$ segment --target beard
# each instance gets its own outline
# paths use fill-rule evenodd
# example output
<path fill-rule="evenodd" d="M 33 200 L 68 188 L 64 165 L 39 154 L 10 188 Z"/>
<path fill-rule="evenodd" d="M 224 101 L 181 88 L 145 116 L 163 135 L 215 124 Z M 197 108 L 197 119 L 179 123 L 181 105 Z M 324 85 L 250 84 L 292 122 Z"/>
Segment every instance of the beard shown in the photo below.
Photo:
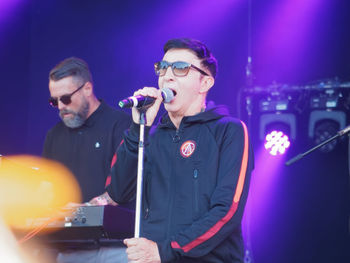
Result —
<path fill-rule="evenodd" d="M 89 103 L 84 99 L 81 106 L 77 112 L 71 110 L 65 109 L 64 109 L 59 112 L 59 115 L 62 120 L 67 127 L 72 128 L 77 128 L 83 125 L 85 122 L 87 118 L 89 109 Z M 71 117 L 64 117 L 64 114 L 70 114 L 73 116 Z"/>

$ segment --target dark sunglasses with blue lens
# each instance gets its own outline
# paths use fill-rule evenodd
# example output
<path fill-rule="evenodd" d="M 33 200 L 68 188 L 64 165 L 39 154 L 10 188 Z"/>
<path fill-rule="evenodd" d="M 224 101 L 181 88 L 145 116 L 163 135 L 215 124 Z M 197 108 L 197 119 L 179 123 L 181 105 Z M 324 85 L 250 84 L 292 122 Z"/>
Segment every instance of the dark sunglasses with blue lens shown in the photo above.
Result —
<path fill-rule="evenodd" d="M 186 76 L 191 68 L 192 68 L 204 75 L 209 76 L 206 72 L 195 66 L 187 62 L 179 61 L 173 62 L 171 63 L 163 60 L 154 64 L 155 72 L 157 76 L 163 76 L 165 75 L 168 68 L 169 67 L 171 67 L 172 71 L 172 73 L 176 76 L 183 77 L 181 76 Z"/>

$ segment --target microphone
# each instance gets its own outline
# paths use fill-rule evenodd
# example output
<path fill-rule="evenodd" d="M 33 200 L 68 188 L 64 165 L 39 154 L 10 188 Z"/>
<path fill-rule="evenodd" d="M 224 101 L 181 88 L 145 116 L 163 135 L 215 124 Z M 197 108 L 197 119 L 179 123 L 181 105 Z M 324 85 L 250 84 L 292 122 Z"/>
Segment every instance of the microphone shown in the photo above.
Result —
<path fill-rule="evenodd" d="M 143 107 L 152 105 L 155 101 L 156 99 L 152 97 L 151 97 L 139 95 L 136 96 L 132 96 L 122 100 L 118 102 L 119 107 L 124 108 L 129 108 L 134 107 L 141 108 Z M 174 93 L 171 89 L 167 88 L 163 88 L 162 90 L 161 88 L 161 94 L 163 98 L 163 103 L 168 103 L 172 101 L 174 97 Z"/>

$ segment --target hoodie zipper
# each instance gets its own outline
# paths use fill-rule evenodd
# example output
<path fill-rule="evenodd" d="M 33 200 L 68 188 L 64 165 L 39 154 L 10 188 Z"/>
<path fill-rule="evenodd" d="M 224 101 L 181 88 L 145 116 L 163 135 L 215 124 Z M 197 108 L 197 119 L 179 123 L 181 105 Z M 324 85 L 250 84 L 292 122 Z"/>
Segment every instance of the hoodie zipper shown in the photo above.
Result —
<path fill-rule="evenodd" d="M 198 169 L 194 169 L 193 173 L 194 185 L 194 209 L 196 215 L 198 212 L 198 206 L 199 208 L 198 199 Z"/>
<path fill-rule="evenodd" d="M 177 216 L 176 215 L 170 214 L 173 212 L 173 208 L 175 191 L 174 187 L 170 187 L 170 193 L 169 208 L 168 213 L 169 217 L 167 231 L 167 236 L 169 236 L 171 231 L 172 222 L 172 218 Z M 175 151 L 174 156 L 177 156 L 179 149 L 179 143 L 181 139 L 180 134 L 181 123 L 179 129 L 176 129 L 175 134 L 172 139 L 174 144 L 175 144 L 174 151 Z M 170 182 L 170 186 L 174 186 L 176 185 L 175 180 L 176 182 L 176 178 L 175 169 L 172 169 L 172 172 Z"/>

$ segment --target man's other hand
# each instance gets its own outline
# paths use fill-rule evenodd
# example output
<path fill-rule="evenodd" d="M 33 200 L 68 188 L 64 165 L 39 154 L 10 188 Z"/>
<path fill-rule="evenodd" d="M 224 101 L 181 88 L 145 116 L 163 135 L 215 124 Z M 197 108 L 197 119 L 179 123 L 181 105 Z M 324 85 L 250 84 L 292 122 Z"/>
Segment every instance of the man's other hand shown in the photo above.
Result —
<path fill-rule="evenodd" d="M 126 239 L 125 238 L 124 243 L 127 247 L 126 251 L 127 253 L 129 262 L 138 263 L 157 263 L 161 262 L 157 244 L 154 242 L 145 238 L 129 238 L 131 239 Z"/>

